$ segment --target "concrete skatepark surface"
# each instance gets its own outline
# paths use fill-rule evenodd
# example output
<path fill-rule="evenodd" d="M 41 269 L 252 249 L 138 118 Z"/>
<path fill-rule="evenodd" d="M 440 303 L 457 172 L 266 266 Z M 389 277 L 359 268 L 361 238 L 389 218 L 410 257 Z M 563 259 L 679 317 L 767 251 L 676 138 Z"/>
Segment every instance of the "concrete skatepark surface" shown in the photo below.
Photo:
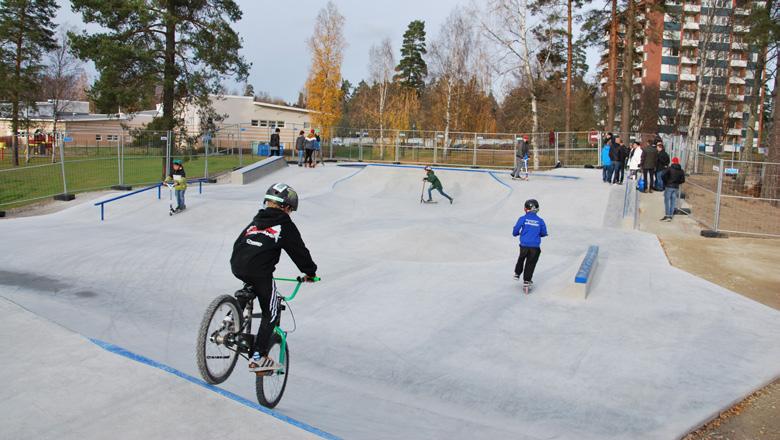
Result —
<path fill-rule="evenodd" d="M 189 190 L 186 213 L 169 218 L 167 200 L 159 201 L 149 192 L 108 205 L 105 223 L 91 202 L 46 216 L 0 221 L 4 251 L 0 257 L 0 295 L 81 335 L 107 341 L 196 376 L 194 353 L 196 330 L 206 306 L 216 296 L 240 288 L 227 265 L 234 239 L 255 213 L 264 190 L 275 181 L 290 183 L 302 196 L 301 207 L 293 216 L 319 266 L 324 282 L 306 286 L 292 304 L 298 329 L 290 335 L 291 365 L 287 391 L 277 411 L 343 438 L 490 438 L 665 439 L 679 437 L 780 374 L 780 313 L 670 266 L 654 234 L 618 229 L 622 188 L 601 184 L 600 170 L 564 169 L 531 177 L 527 182 L 512 181 L 507 173 L 436 171 L 455 203 L 419 204 L 423 173 L 420 169 L 383 167 L 352 168 L 330 165 L 312 170 L 290 167 L 246 186 L 206 186 L 202 195 Z M 533 293 L 525 297 L 511 275 L 518 250 L 511 229 L 528 197 L 538 198 L 551 235 L 544 240 Z M 571 282 L 587 246 L 600 245 L 598 269 L 586 301 L 560 295 Z M 254 379 L 241 362 L 223 388 L 254 400 Z M 280 276 L 298 274 L 285 256 L 277 269 Z M 283 316 L 284 327 L 293 328 L 289 313 Z"/>

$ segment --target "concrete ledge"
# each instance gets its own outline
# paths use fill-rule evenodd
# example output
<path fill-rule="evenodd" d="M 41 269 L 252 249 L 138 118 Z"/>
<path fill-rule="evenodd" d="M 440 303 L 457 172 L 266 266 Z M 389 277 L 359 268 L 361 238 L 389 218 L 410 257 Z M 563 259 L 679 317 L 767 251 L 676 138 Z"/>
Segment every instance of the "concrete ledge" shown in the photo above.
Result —
<path fill-rule="evenodd" d="M 62 193 L 64 194 L 59 194 L 54 196 L 53 198 L 54 200 L 65 201 L 70 201 L 75 199 L 75 195 L 70 193 Z"/>
<path fill-rule="evenodd" d="M 231 183 L 243 185 L 250 183 L 263 177 L 275 171 L 288 166 L 287 161 L 281 156 L 273 156 L 251 165 L 242 168 L 231 173 Z"/>
<path fill-rule="evenodd" d="M 596 270 L 598 258 L 599 247 L 595 245 L 590 245 L 574 278 L 574 283 L 569 286 L 568 291 L 568 296 L 582 299 L 586 299 L 591 282 L 594 277 Z"/>

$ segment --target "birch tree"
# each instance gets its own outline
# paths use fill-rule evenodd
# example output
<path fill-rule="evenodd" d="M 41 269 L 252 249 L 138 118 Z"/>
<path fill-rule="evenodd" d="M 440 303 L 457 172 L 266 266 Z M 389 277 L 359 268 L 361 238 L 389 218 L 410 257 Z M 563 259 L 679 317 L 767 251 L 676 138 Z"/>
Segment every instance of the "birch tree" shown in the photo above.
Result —
<path fill-rule="evenodd" d="M 395 67 L 395 61 L 391 42 L 389 38 L 385 38 L 379 45 L 371 47 L 369 57 L 369 68 L 371 80 L 378 89 L 378 93 L 376 106 L 378 117 L 379 126 L 380 150 L 383 158 L 384 140 L 384 130 L 386 126 L 386 112 L 389 100 L 389 93 L 392 83 Z"/>
<path fill-rule="evenodd" d="M 450 142 L 450 133 L 454 120 L 455 103 L 460 86 L 467 79 L 472 56 L 477 37 L 463 9 L 455 8 L 450 15 L 440 30 L 438 39 L 432 43 L 430 52 L 432 61 L 433 74 L 441 84 L 444 101 L 444 153 L 446 157 Z"/>

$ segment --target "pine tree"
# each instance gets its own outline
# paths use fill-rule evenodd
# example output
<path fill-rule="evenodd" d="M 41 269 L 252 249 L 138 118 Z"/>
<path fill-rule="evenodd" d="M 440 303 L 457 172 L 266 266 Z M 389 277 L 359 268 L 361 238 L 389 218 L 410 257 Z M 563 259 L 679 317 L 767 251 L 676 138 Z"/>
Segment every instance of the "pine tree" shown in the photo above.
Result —
<path fill-rule="evenodd" d="M 54 34 L 56 26 L 52 21 L 59 6 L 55 0 L 1 0 L 0 5 L 0 62 L 2 66 L 0 74 L 2 93 L 0 100 L 7 100 L 11 102 L 11 128 L 14 135 L 12 141 L 13 165 L 19 166 L 18 138 L 16 135 L 19 129 L 19 105 L 21 101 L 34 102 L 33 93 L 37 89 L 43 67 L 41 60 L 45 52 L 56 49 L 57 45 Z"/>
<path fill-rule="evenodd" d="M 399 81 L 402 86 L 416 90 L 420 94 L 425 86 L 425 79 L 428 73 L 427 65 L 423 57 L 426 53 L 425 28 L 425 22 L 420 20 L 414 20 L 408 25 L 408 29 L 404 34 L 403 42 L 401 48 L 401 58 L 399 63 L 395 70 L 398 73 L 394 76 L 394 80 Z"/>
<path fill-rule="evenodd" d="M 82 0 L 72 0 L 73 11 L 81 14 L 85 23 L 100 25 L 100 30 L 90 35 L 87 31 L 70 35 L 74 51 L 80 58 L 94 61 L 100 77 L 90 91 L 99 111 L 115 111 L 118 106 L 131 111 L 145 109 L 155 102 L 155 87 L 162 85 L 163 116 L 154 124 L 165 131 L 184 124 L 176 114 L 184 104 L 194 104 L 202 110 L 210 109 L 209 94 L 219 94 L 223 80 L 233 75 L 241 82 L 247 77 L 249 66 L 239 54 L 242 42 L 231 24 L 241 19 L 242 12 L 234 0 L 200 0 L 192 3 L 175 0 L 142 0 L 130 2 Z"/>

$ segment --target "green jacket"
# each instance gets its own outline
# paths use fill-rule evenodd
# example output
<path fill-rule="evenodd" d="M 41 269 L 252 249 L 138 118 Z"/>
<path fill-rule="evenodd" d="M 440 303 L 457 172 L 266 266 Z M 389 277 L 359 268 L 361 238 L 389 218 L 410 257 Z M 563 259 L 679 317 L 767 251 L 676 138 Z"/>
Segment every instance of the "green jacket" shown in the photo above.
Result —
<path fill-rule="evenodd" d="M 427 176 L 425 180 L 431 183 L 432 188 L 437 189 L 443 189 L 442 185 L 440 181 L 433 171 L 432 170 L 427 172 Z"/>
<path fill-rule="evenodd" d="M 165 180 L 165 184 L 172 182 L 174 183 L 174 190 L 186 190 L 187 186 L 186 174 L 182 166 L 182 168 L 179 171 L 171 170 L 171 174 Z M 177 180 L 175 176 L 180 176 Z"/>

